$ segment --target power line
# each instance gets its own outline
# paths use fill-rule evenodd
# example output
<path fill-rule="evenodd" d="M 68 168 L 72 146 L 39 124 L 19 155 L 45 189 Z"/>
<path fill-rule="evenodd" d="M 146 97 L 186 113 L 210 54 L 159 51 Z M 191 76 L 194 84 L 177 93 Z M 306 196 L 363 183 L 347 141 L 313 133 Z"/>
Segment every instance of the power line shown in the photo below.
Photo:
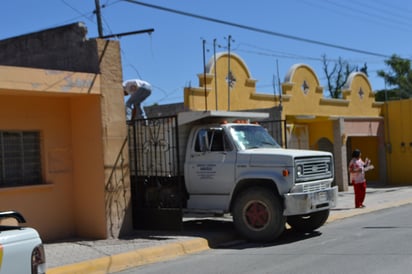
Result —
<path fill-rule="evenodd" d="M 408 10 L 407 6 L 399 7 L 396 8 L 387 4 L 385 7 L 385 3 L 380 3 L 375 0 L 372 4 L 364 3 L 364 0 L 357 0 L 351 4 L 356 5 L 360 11 L 359 6 L 363 6 L 367 10 L 372 12 L 372 17 L 376 17 L 383 19 L 382 23 L 392 22 L 390 21 L 396 22 L 400 26 L 408 25 L 412 25 L 410 21 L 410 10 Z"/>
<path fill-rule="evenodd" d="M 277 51 L 270 49 L 264 48 L 260 46 L 254 45 L 249 43 L 241 42 L 238 47 L 234 49 L 234 51 L 245 52 L 259 55 L 275 57 L 290 59 L 296 59 L 300 60 L 302 59 L 314 61 L 320 61 L 323 60 L 319 57 L 311 57 L 307 56 L 299 55 L 292 53 Z M 252 48 L 254 50 L 247 49 L 243 49 L 242 47 Z"/>
<path fill-rule="evenodd" d="M 335 2 L 328 0 L 325 1 L 322 1 L 323 4 L 327 4 L 335 6 L 339 8 L 339 10 L 348 10 L 350 15 L 355 13 L 359 14 L 364 18 L 366 17 L 371 18 L 375 21 L 379 22 L 383 22 L 386 24 L 392 24 L 402 28 L 403 27 L 406 31 L 405 25 L 410 25 L 410 20 L 406 19 L 402 20 L 402 17 L 398 16 L 394 18 L 390 18 L 390 12 L 386 10 L 383 15 L 379 8 L 373 8 L 369 5 L 362 3 L 357 3 L 355 8 L 351 3 L 339 2 Z M 366 7 L 360 11 L 359 6 Z"/>
<path fill-rule="evenodd" d="M 305 60 L 314 61 L 322 61 L 324 58 L 311 56 L 299 55 L 294 53 L 278 51 L 270 49 L 244 42 L 240 42 L 238 46 L 232 50 L 239 52 L 243 52 L 258 55 L 272 57 L 287 59 Z M 381 64 L 383 58 L 373 59 L 349 59 L 345 58 L 348 62 L 353 63 L 362 63 L 367 62 L 368 64 L 372 64 L 377 63 Z M 328 61 L 336 62 L 339 60 L 335 58 L 327 58 Z"/>
<path fill-rule="evenodd" d="M 379 3 L 383 6 L 385 10 L 390 9 L 400 13 L 400 14 L 402 13 L 407 17 L 405 18 L 410 18 L 410 14 L 412 11 L 412 9 L 411 9 L 406 6 L 402 6 L 402 7 L 393 5 L 395 4 L 391 0 L 390 4 L 387 0 L 379 0 L 375 0 L 374 3 L 375 5 L 375 3 L 379 4 Z"/>
<path fill-rule="evenodd" d="M 343 2 L 338 0 L 338 3 L 330 1 L 318 1 L 296 0 L 297 4 L 304 4 L 312 9 L 323 10 L 330 13 L 336 14 L 342 16 L 346 20 L 351 17 L 354 20 L 361 20 L 365 22 L 369 22 L 375 25 L 378 24 L 386 28 L 407 31 L 408 35 L 411 29 L 406 25 L 410 25 L 409 20 L 407 17 L 400 15 L 396 15 L 384 8 L 374 7 L 377 6 L 377 1 L 373 2 L 373 6 L 364 3 L 360 0 L 363 3 L 356 3 L 352 1 L 347 2 Z M 359 6 L 362 6 L 366 8 L 359 9 Z M 403 22 L 400 22 L 399 19 L 403 19 Z M 393 14 L 392 18 L 389 16 Z M 357 7 L 353 7 L 354 4 Z"/>
<path fill-rule="evenodd" d="M 71 21 L 75 20 L 79 18 L 85 18 L 90 21 L 94 23 L 94 21 L 90 18 L 93 14 L 93 12 L 83 13 L 70 4 L 65 1 L 66 0 L 61 0 L 61 2 L 80 15 L 72 19 L 65 21 Z"/>
<path fill-rule="evenodd" d="M 60 1 L 77 13 L 81 16 L 85 16 L 86 18 L 86 15 L 87 14 L 83 13 L 76 8 L 72 5 L 68 3 L 66 2 L 68 1 L 62 0 Z"/>
<path fill-rule="evenodd" d="M 247 30 L 284 38 L 312 44 L 321 45 L 327 47 L 339 49 L 368 55 L 386 58 L 390 58 L 389 55 L 363 50 L 347 47 L 325 42 L 309 39 L 295 36 L 272 31 L 258 28 L 241 24 L 236 23 L 214 18 L 204 16 L 191 13 L 168 8 L 142 2 L 133 0 L 123 0 L 123 1 L 156 9 L 178 14 L 198 19 L 239 28 Z"/>

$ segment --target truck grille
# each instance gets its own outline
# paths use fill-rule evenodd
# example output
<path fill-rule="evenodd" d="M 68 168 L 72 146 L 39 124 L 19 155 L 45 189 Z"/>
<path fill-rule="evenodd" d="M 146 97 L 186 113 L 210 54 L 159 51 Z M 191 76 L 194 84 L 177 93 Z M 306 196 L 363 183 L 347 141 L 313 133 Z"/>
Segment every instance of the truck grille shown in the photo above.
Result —
<path fill-rule="evenodd" d="M 329 188 L 330 188 L 330 183 L 325 182 L 323 183 L 317 183 L 313 184 L 307 183 L 309 184 L 304 184 L 303 187 L 302 192 L 306 192 L 304 193 L 311 192 L 315 192 L 325 190 Z"/>
<path fill-rule="evenodd" d="M 299 158 L 295 159 L 296 175 L 296 182 L 304 182 L 323 179 L 327 178 L 331 178 L 333 175 L 333 165 L 331 157 L 319 157 L 315 158 L 311 157 L 312 158 Z"/>

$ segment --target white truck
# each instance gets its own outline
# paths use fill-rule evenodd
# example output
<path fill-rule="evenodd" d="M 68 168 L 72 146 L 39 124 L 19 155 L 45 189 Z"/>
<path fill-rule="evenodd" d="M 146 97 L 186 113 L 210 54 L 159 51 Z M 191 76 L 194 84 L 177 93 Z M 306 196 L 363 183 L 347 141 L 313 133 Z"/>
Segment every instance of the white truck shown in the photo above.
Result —
<path fill-rule="evenodd" d="M 255 241 L 270 241 L 275 239 L 284 231 L 286 222 L 295 230 L 307 232 L 315 230 L 324 224 L 328 218 L 330 209 L 336 205 L 338 188 L 332 185 L 334 178 L 333 156 L 330 152 L 286 149 L 282 149 L 263 126 L 250 122 L 267 118 L 267 113 L 212 111 L 181 112 L 175 116 L 170 117 L 131 121 L 129 136 L 132 182 L 132 188 L 141 194 L 137 206 L 144 209 L 161 209 L 182 208 L 183 212 L 198 212 L 214 214 L 231 214 L 236 228 L 242 236 Z M 152 218 L 147 214 L 143 219 Z"/>
<path fill-rule="evenodd" d="M 19 213 L 15 211 L 4 211 L 0 213 L 0 274 L 8 274 L 15 273 L 22 274 L 26 273 L 37 274 L 42 274 L 46 273 L 46 265 L 44 248 L 40 237 L 38 233 L 35 229 L 18 225 L 20 223 L 25 223 L 24 217 Z"/>

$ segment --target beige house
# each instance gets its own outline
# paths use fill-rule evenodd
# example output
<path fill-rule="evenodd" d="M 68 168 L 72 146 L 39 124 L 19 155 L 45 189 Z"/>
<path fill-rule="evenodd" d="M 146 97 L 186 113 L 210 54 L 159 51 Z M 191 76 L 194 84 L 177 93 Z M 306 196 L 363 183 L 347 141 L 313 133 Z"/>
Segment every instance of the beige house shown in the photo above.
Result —
<path fill-rule="evenodd" d="M 0 210 L 18 210 L 26 217 L 28 226 L 33 226 L 38 230 L 45 241 L 76 237 L 106 238 L 118 236 L 131 230 L 130 209 L 130 194 L 126 138 L 127 134 L 122 88 L 122 75 L 119 42 L 98 39 L 90 40 L 85 38 L 86 28 L 81 24 L 74 24 L 55 29 L 1 41 L 0 46 L 3 56 L 0 56 L 0 64 Z M 43 56 L 45 44 L 59 53 L 59 58 L 55 59 L 55 51 L 48 52 L 53 58 L 49 61 Z M 25 47 L 26 51 L 17 53 L 9 52 L 14 48 L 20 49 Z M 82 59 L 87 63 L 84 67 L 78 59 Z M 40 65 L 35 63 L 38 58 L 43 60 Z M 8 59 L 6 53 L 14 57 Z M 45 68 L 33 68 L 37 66 L 45 66 Z M 74 60 L 71 55 L 78 56 Z"/>

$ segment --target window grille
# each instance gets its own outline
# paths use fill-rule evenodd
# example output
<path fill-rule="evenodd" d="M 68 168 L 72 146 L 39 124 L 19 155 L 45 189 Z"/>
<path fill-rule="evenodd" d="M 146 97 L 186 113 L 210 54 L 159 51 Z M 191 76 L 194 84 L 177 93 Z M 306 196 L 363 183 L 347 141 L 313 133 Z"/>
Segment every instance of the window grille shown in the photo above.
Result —
<path fill-rule="evenodd" d="M 41 160 L 40 141 L 40 133 L 35 131 L 0 131 L 0 187 L 9 187 L 27 185 L 42 184 Z"/>

